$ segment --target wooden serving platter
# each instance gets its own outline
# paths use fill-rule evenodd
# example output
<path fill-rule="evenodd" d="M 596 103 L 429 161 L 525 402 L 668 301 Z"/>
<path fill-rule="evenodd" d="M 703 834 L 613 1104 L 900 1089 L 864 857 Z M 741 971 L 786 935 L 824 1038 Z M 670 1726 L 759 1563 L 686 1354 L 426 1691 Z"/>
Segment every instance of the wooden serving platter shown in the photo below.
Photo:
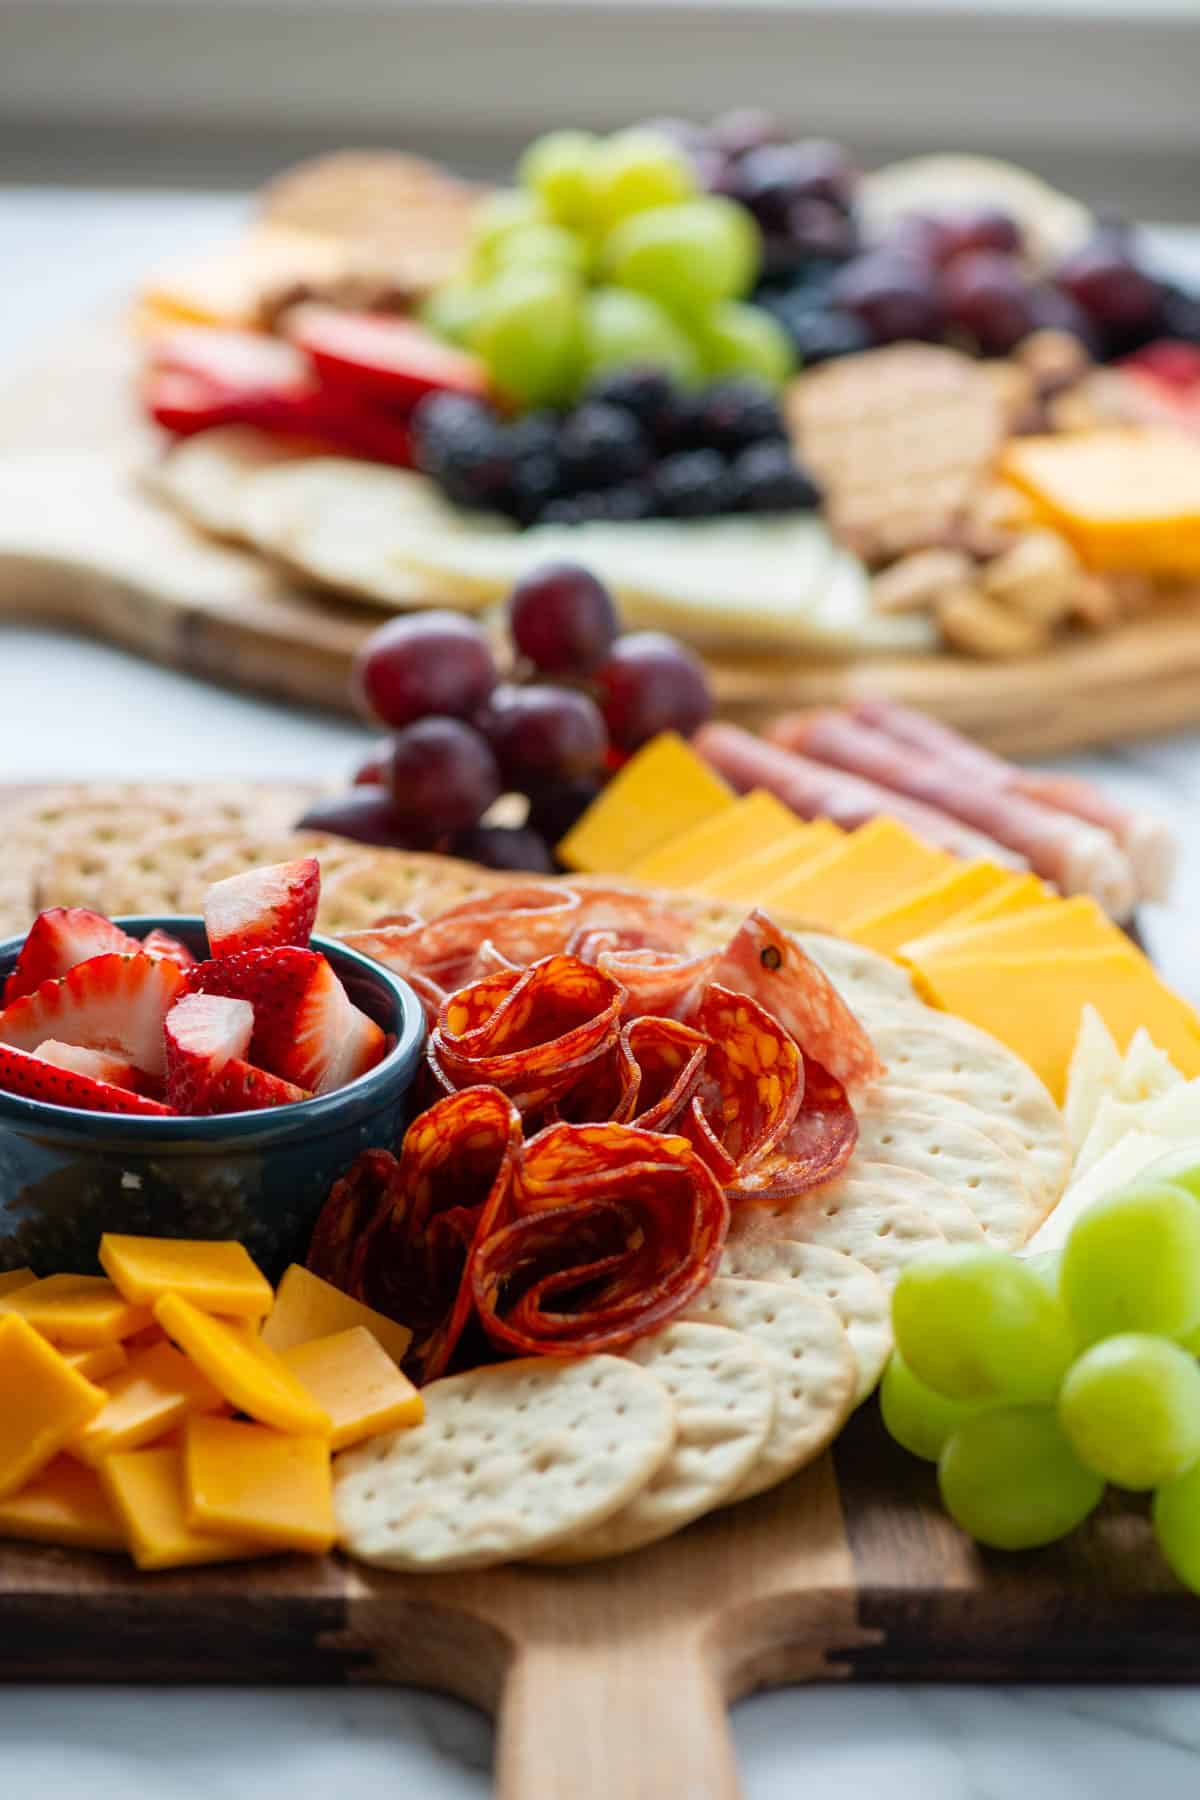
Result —
<path fill-rule="evenodd" d="M 53 361 L 27 372 L 0 395 L 0 619 L 31 619 L 99 636 L 193 674 L 301 703 L 348 709 L 347 676 L 357 646 L 379 620 L 378 611 L 306 589 L 258 557 L 201 537 L 140 489 L 137 476 L 156 451 L 133 406 L 135 351 L 126 329 L 116 322 L 94 327 L 63 343 Z M 712 664 L 720 708 L 727 715 L 755 725 L 779 710 L 884 694 L 931 712 L 1006 754 L 1042 755 L 1200 722 L 1200 595 L 1105 635 L 1065 639 L 1038 657 L 1001 665 L 948 655 L 835 662 L 781 661 L 776 657 L 722 658 Z"/>

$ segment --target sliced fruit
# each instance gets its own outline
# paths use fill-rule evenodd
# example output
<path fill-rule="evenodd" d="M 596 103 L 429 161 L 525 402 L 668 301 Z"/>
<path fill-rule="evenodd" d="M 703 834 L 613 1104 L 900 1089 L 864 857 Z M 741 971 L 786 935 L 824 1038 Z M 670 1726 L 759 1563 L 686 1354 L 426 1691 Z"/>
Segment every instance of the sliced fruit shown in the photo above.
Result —
<path fill-rule="evenodd" d="M 162 957 L 173 962 L 180 968 L 185 970 L 195 966 L 197 959 L 183 942 L 160 928 L 155 928 L 141 941 L 141 949 L 144 954 Z"/>
<path fill-rule="evenodd" d="M 427 394 L 441 390 L 483 398 L 488 390 L 487 371 L 480 359 L 443 343 L 413 321 L 310 304 L 292 311 L 285 325 L 289 337 L 308 356 L 324 382 L 370 395 L 406 411 Z"/>
<path fill-rule="evenodd" d="M 312 1097 L 311 1093 L 242 1059 L 232 1057 L 193 1094 L 189 1111 L 195 1114 L 218 1114 L 262 1110 L 295 1103 Z"/>
<path fill-rule="evenodd" d="M 157 1097 L 151 1090 L 155 1085 L 144 1072 L 119 1056 L 106 1052 L 48 1039 L 37 1046 L 33 1054 L 38 1058 L 57 1067 L 89 1078 L 94 1081 L 129 1090 L 135 1093 Z"/>
<path fill-rule="evenodd" d="M 108 953 L 79 964 L 61 979 L 44 982 L 32 993 L 8 1005 L 0 1015 L 0 1043 L 31 1051 L 48 1038 L 117 1053 L 155 1077 L 166 1073 L 163 1022 L 184 984 L 184 976 L 174 963 L 139 954 Z"/>
<path fill-rule="evenodd" d="M 250 1048 L 251 1059 L 263 1069 L 316 1093 L 329 1092 L 368 1071 L 384 1054 L 385 1038 L 380 1028 L 351 1002 L 333 969 L 320 954 L 291 946 L 270 950 L 245 951 L 198 966 L 190 978 L 194 990 L 249 1000 L 254 1007 L 255 1029 Z"/>
<path fill-rule="evenodd" d="M 287 945 L 306 947 L 315 921 L 320 893 L 320 867 L 316 858 L 310 857 L 250 870 L 217 883 L 205 895 L 203 911 L 212 956 L 221 957 L 252 949 L 264 949 Z"/>
<path fill-rule="evenodd" d="M 0 1044 L 0 1091 L 50 1104 L 95 1112 L 166 1115 L 173 1115 L 175 1108 L 128 1089 L 88 1077 L 21 1050 Z"/>
<path fill-rule="evenodd" d="M 40 912 L 30 928 L 12 974 L 8 978 L 4 991 L 4 1005 L 33 992 L 45 981 L 60 978 L 80 963 L 108 952 L 136 952 L 140 946 L 120 928 L 98 913 L 83 907 L 60 908 Z"/>
<path fill-rule="evenodd" d="M 242 1059 L 247 1054 L 254 1028 L 254 1008 L 246 1001 L 201 993 L 185 994 L 170 1010 L 164 1024 L 167 1073 L 167 1095 L 169 1103 L 184 1113 L 202 1113 L 214 1110 L 208 1103 L 209 1093 L 230 1059 Z"/>

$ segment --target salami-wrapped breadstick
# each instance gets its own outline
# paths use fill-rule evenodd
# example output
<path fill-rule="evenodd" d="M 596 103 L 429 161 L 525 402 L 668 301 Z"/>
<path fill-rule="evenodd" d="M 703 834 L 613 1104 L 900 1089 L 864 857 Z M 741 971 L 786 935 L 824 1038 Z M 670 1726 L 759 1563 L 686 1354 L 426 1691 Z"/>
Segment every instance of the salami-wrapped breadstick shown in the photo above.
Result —
<path fill-rule="evenodd" d="M 716 721 L 700 729 L 692 743 L 697 752 L 741 793 L 759 787 L 767 789 L 805 820 L 825 816 L 849 831 L 881 814 L 890 814 L 931 843 L 965 858 L 984 858 L 1019 869 L 1029 866 L 1024 856 L 960 822 L 944 810 L 933 809 L 877 783 L 801 755 L 731 724 Z"/>
<path fill-rule="evenodd" d="M 1066 812 L 1056 811 L 1004 786 L 966 774 L 964 769 L 926 751 L 913 748 L 843 712 L 824 710 L 805 715 L 790 715 L 776 722 L 769 735 L 775 742 L 881 784 L 931 807 L 939 808 L 1019 852 L 1035 871 L 1067 893 L 1090 893 L 1115 919 L 1130 915 L 1138 894 L 1130 861 L 1110 832 Z"/>

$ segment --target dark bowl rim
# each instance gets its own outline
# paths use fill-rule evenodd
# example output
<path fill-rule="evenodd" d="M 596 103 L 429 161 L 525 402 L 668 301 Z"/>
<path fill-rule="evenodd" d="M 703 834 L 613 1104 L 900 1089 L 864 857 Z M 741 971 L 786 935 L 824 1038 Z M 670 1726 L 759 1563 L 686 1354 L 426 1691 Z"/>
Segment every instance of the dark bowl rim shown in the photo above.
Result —
<path fill-rule="evenodd" d="M 344 1125 L 343 1112 L 367 1111 L 387 1098 L 393 1086 L 405 1086 L 412 1081 L 426 1034 L 424 1011 L 414 991 L 401 976 L 340 940 L 313 933 L 309 944 L 336 964 L 347 964 L 388 992 L 396 1004 L 402 1022 L 393 1047 L 381 1061 L 363 1075 L 332 1092 L 278 1108 L 213 1115 L 168 1117 L 97 1112 L 0 1092 L 0 1126 L 39 1126 L 77 1132 L 82 1128 L 97 1142 L 171 1146 L 203 1140 L 206 1145 L 250 1139 L 284 1145 L 294 1139 L 316 1136 Z M 112 921 L 133 936 L 143 937 L 156 928 L 175 933 L 181 928 L 203 932 L 205 923 L 200 915 L 120 915 Z M 20 950 L 25 933 L 0 941 L 0 964 Z"/>

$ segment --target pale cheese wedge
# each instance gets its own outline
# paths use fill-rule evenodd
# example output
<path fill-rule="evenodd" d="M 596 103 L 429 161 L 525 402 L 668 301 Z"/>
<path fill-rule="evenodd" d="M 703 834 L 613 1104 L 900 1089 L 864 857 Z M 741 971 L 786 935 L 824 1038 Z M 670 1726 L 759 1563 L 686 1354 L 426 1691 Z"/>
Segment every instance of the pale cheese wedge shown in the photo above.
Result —
<path fill-rule="evenodd" d="M 1174 1147 L 1170 1141 L 1149 1132 L 1135 1131 L 1127 1134 L 1078 1181 L 1071 1185 L 1057 1205 L 1025 1245 L 1023 1254 L 1030 1255 L 1061 1249 L 1077 1219 L 1098 1199 L 1135 1178 Z"/>

